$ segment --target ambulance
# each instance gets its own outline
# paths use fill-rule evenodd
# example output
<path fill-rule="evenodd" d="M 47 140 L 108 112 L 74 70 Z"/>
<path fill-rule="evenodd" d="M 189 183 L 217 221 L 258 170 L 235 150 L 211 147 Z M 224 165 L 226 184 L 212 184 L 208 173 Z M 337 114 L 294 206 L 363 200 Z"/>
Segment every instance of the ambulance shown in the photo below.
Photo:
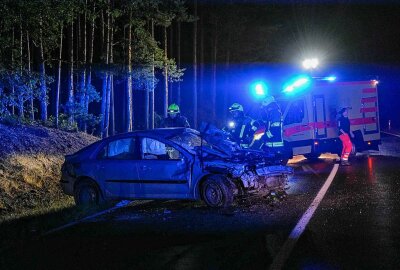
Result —
<path fill-rule="evenodd" d="M 303 155 L 307 158 L 312 159 L 316 159 L 323 153 L 334 153 L 340 155 L 342 148 L 342 144 L 338 136 L 337 121 L 338 111 L 343 108 L 348 108 L 351 128 L 355 136 L 353 140 L 353 154 L 367 150 L 379 150 L 379 146 L 381 142 L 379 120 L 378 91 L 377 87 L 378 81 L 374 80 L 370 81 L 338 82 L 331 80 L 323 80 L 319 81 L 315 81 L 313 85 L 299 93 L 294 92 L 282 101 L 285 105 L 283 109 L 283 135 L 285 148 L 293 155 Z M 293 87 L 288 90 L 297 90 Z"/>

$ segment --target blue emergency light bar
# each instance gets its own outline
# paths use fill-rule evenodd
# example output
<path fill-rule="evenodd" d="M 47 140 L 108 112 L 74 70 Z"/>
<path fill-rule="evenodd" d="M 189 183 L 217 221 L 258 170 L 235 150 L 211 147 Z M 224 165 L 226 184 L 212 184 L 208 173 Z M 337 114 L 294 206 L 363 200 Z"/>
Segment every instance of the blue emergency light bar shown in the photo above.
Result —
<path fill-rule="evenodd" d="M 308 88 L 311 84 L 312 80 L 309 76 L 303 75 L 299 76 L 298 76 L 291 80 L 286 84 L 284 85 L 283 89 L 283 93 L 288 94 L 296 93 L 299 91 L 301 91 Z"/>

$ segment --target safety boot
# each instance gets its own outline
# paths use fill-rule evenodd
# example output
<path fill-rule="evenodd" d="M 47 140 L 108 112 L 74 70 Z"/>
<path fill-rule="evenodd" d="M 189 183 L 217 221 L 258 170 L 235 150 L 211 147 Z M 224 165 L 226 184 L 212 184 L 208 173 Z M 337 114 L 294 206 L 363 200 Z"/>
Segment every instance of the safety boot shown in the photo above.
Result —
<path fill-rule="evenodd" d="M 342 166 L 350 166 L 351 165 L 349 161 L 347 160 L 342 160 L 340 164 Z"/>

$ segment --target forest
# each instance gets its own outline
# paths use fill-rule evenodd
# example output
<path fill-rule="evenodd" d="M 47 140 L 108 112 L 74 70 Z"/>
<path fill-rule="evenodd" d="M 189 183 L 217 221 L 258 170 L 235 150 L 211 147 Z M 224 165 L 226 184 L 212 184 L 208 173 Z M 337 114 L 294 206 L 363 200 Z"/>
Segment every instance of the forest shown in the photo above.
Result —
<path fill-rule="evenodd" d="M 184 71 L 174 58 L 168 56 L 168 29 L 173 23 L 194 22 L 198 19 L 188 13 L 185 2 L 180 0 L 129 0 L 125 1 L 109 0 L 73 0 L 69 1 L 57 0 L 12 0 L 2 2 L 0 9 L 1 14 L 0 23 L 0 118 L 25 123 L 39 123 L 58 128 L 88 132 L 106 137 L 119 131 L 132 131 L 135 125 L 134 106 L 138 103 L 144 104 L 144 128 L 153 128 L 155 124 L 155 100 L 154 89 L 158 83 L 163 83 L 165 87 L 163 93 L 155 98 L 163 100 L 163 105 L 160 109 L 161 115 L 165 115 L 168 102 L 168 83 L 179 81 Z M 134 100 L 134 94 L 138 91 L 142 92 L 141 100 Z M 156 40 L 155 31 L 159 34 L 161 40 Z"/>

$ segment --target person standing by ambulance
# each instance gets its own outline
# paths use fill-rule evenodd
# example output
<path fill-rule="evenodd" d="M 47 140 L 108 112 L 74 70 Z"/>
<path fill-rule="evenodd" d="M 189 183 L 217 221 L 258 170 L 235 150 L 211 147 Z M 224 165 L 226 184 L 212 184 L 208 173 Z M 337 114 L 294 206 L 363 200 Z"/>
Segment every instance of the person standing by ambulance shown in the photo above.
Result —
<path fill-rule="evenodd" d="M 352 149 L 352 145 L 351 138 L 354 138 L 354 135 L 350 128 L 350 122 L 348 116 L 348 108 L 342 108 L 339 112 L 338 124 L 339 136 L 339 137 L 342 142 L 343 148 L 342 147 L 341 161 L 341 165 L 346 166 L 350 165 L 349 161 L 348 160 Z"/>

